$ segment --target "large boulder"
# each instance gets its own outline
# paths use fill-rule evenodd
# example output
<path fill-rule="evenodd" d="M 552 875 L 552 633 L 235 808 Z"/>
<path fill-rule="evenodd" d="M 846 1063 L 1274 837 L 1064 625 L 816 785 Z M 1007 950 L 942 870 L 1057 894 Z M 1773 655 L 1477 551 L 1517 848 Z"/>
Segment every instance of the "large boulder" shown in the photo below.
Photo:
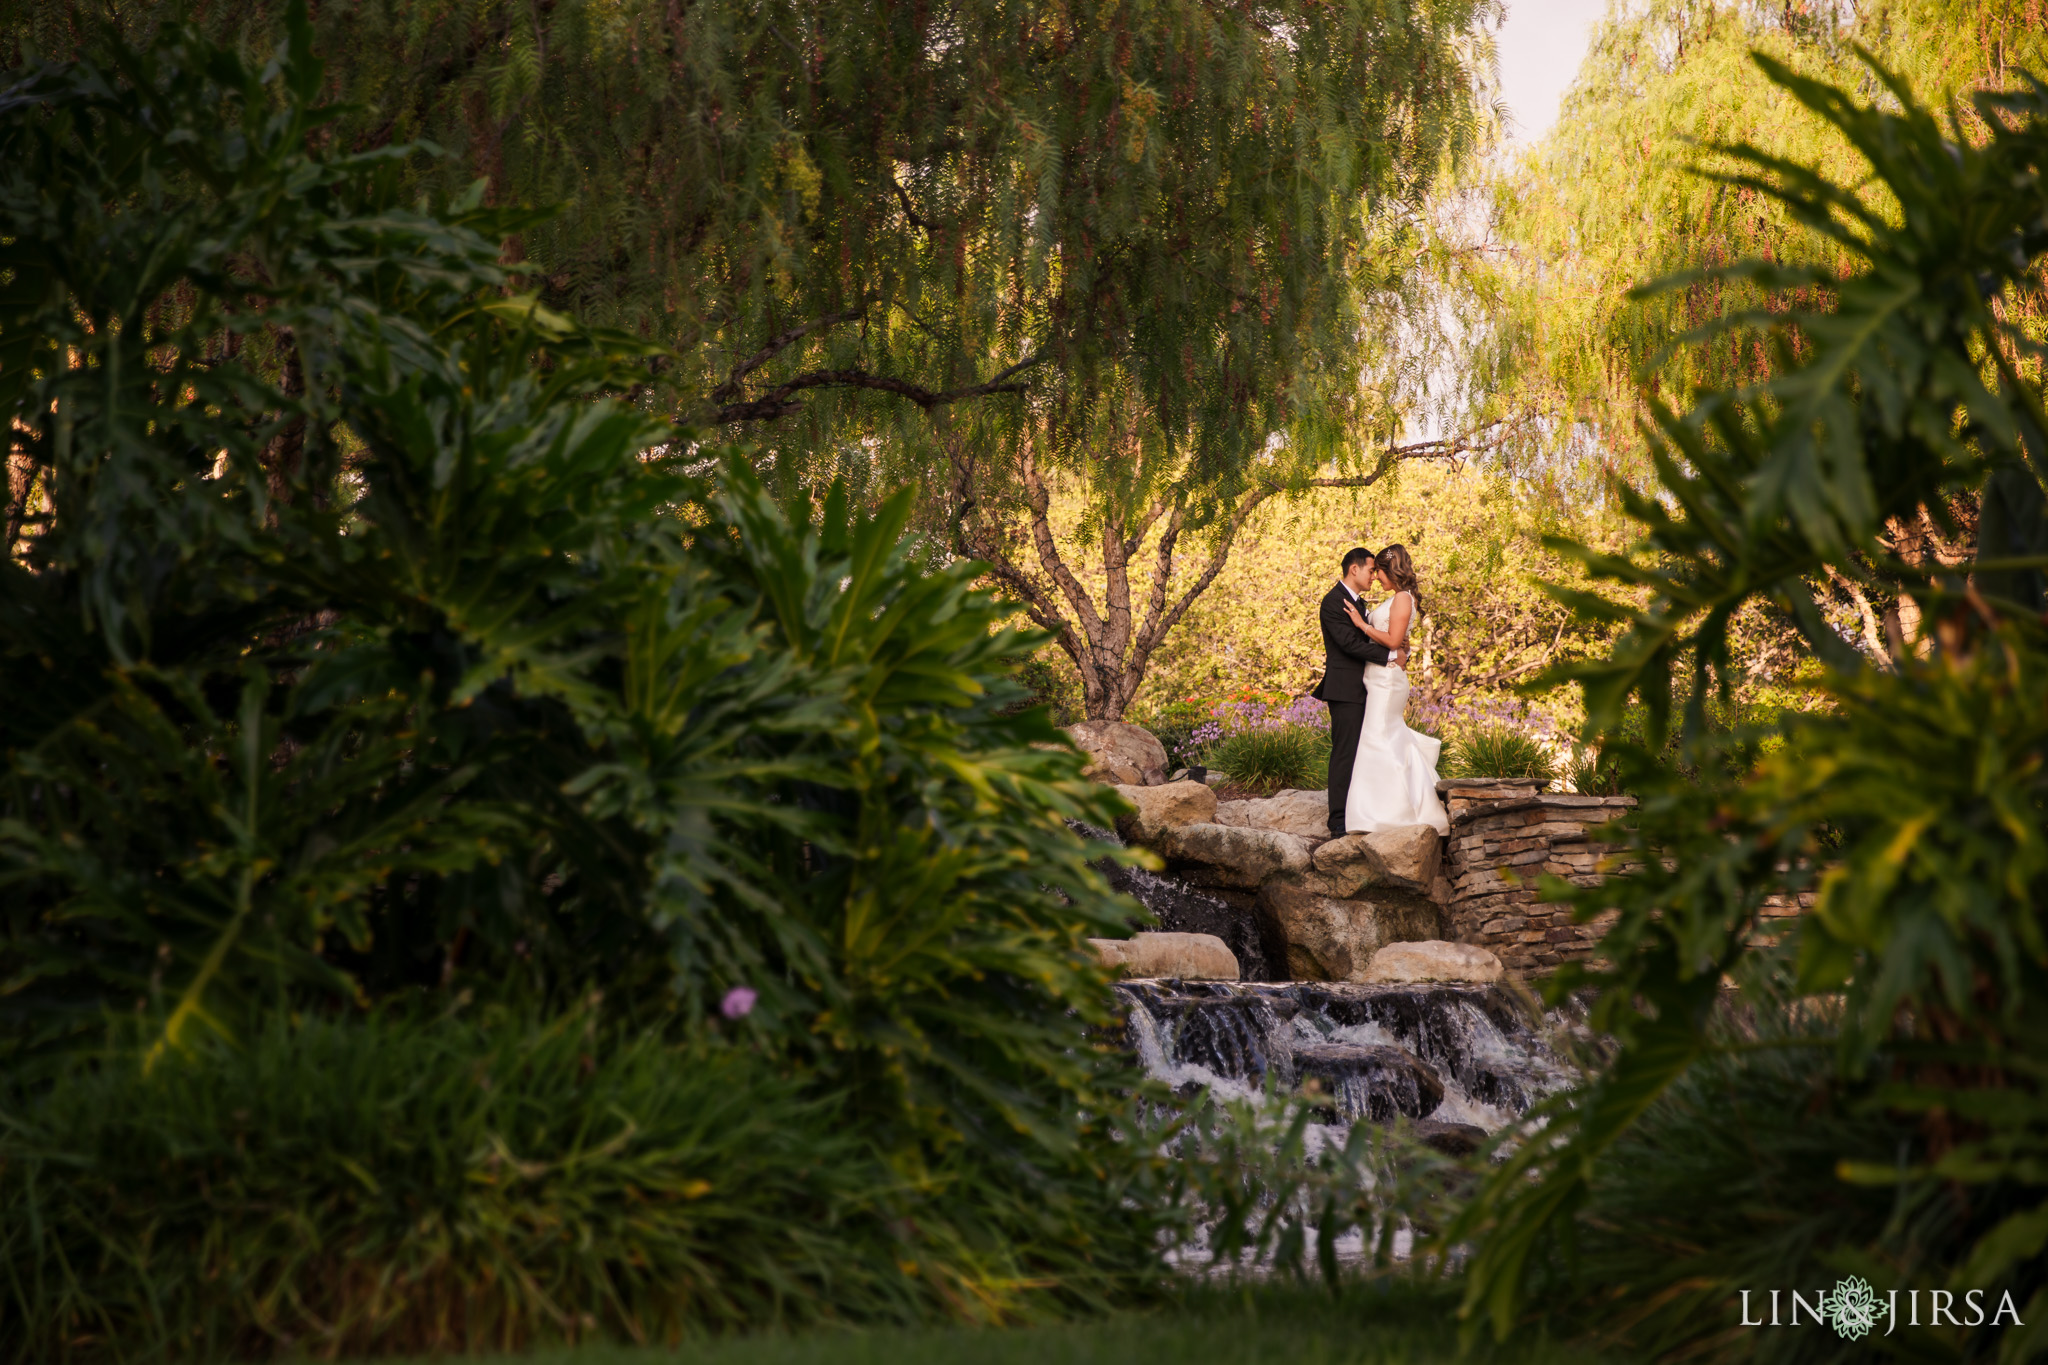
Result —
<path fill-rule="evenodd" d="M 1214 793 L 1205 783 L 1184 780 L 1157 786 L 1118 785 L 1118 791 L 1137 808 L 1134 814 L 1118 817 L 1118 830 L 1128 842 L 1151 845 L 1167 830 L 1193 824 L 1214 823 L 1219 803 Z"/>
<path fill-rule="evenodd" d="M 1435 937 L 1441 930 L 1440 908 L 1426 898 L 1394 889 L 1372 889 L 1351 897 L 1331 896 L 1314 887 L 1314 876 L 1272 878 L 1259 887 L 1256 907 L 1270 943 L 1285 945 L 1286 974 L 1294 980 L 1360 981 L 1377 951 L 1397 940 Z"/>
<path fill-rule="evenodd" d="M 1095 939 L 1087 940 L 1106 966 L 1117 969 L 1126 977 L 1195 980 L 1239 980 L 1239 962 L 1219 937 L 1201 933 L 1141 932 L 1129 940 Z"/>
<path fill-rule="evenodd" d="M 1485 1129 L 1476 1125 L 1451 1121 L 1421 1119 L 1408 1124 L 1408 1130 L 1421 1144 L 1448 1156 L 1461 1157 L 1473 1155 L 1483 1148 L 1490 1136 Z"/>
<path fill-rule="evenodd" d="M 1382 860 L 1367 842 L 1368 835 L 1351 834 L 1323 842 L 1314 849 L 1311 857 L 1316 889 L 1336 898 L 1349 898 L 1378 881 L 1383 870 Z"/>
<path fill-rule="evenodd" d="M 1329 839 L 1327 794 L 1324 790 L 1302 791 L 1287 789 L 1269 798 L 1222 802 L 1215 818 L 1217 823 L 1233 826 L 1276 830 L 1310 840 Z"/>
<path fill-rule="evenodd" d="M 1405 984 L 1430 982 L 1488 984 L 1502 980 L 1503 968 L 1500 959 L 1487 949 L 1473 945 L 1435 940 L 1389 943 L 1373 955 L 1361 979 L 1367 982 Z"/>
<path fill-rule="evenodd" d="M 1097 781 L 1138 786 L 1157 785 L 1165 780 L 1167 755 L 1159 740 L 1143 727 L 1120 721 L 1081 722 L 1066 728 L 1066 734 L 1088 755 L 1090 762 L 1083 775 Z"/>
<path fill-rule="evenodd" d="M 1350 897 L 1366 886 L 1387 886 L 1427 895 L 1438 877 L 1442 855 L 1442 839 L 1431 826 L 1421 825 L 1348 835 L 1319 844 L 1312 854 L 1312 865 L 1330 894 Z"/>
<path fill-rule="evenodd" d="M 1216 823 L 1198 823 L 1160 830 L 1152 846 L 1169 859 L 1202 865 L 1197 879 L 1212 885 L 1252 889 L 1279 873 L 1306 873 L 1310 868 L 1308 842 L 1296 836 L 1273 830 L 1228 826 Z"/>

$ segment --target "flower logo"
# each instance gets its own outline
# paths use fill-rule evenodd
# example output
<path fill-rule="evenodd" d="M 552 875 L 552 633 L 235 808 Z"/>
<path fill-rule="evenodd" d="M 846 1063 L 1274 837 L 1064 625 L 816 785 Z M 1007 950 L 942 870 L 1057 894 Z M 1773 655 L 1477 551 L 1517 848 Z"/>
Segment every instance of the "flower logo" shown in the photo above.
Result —
<path fill-rule="evenodd" d="M 1825 1296 L 1825 1309 L 1830 1324 L 1841 1338 L 1858 1341 L 1876 1325 L 1881 1303 L 1874 1288 L 1862 1278 L 1853 1276 L 1839 1280 L 1833 1291 Z"/>

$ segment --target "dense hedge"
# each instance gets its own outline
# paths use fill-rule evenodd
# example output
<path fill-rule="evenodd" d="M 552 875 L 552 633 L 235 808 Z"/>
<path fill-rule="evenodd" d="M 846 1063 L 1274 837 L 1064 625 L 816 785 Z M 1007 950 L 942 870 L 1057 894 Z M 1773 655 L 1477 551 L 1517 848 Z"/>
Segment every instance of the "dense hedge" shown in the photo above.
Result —
<path fill-rule="evenodd" d="M 0 1350 L 11 1356 L 445 1347 L 797 1313 L 1009 1316 L 1037 1301 L 1101 1301 L 1157 1267 L 1153 1148 L 1128 1138 L 1126 1065 L 1094 1039 L 1110 1000 L 1084 939 L 1128 922 L 1067 822 L 1115 815 L 1003 661 L 1027 650 L 966 564 L 936 565 L 904 536 L 910 494 L 856 507 L 839 487 L 778 505 L 745 466 L 635 406 L 661 354 L 541 308 L 500 254 L 522 211 L 395 202 L 389 169 L 421 148 L 352 153 L 324 134 L 304 19 L 265 71 L 173 27 L 148 50 L 29 76 L 0 109 L 0 387 L 17 465 L 33 472 L 0 574 L 0 1065 L 7 1079 L 0 1172 L 8 1235 Z M 645 1224 L 631 1204 L 702 1177 L 718 1190 Z M 442 1208 L 433 1229 L 400 1236 L 401 1187 Z"/>

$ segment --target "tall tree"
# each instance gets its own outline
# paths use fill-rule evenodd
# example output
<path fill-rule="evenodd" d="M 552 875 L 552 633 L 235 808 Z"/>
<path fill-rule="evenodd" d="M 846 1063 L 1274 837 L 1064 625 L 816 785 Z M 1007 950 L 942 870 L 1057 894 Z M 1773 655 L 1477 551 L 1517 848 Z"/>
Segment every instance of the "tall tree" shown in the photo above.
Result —
<path fill-rule="evenodd" d="M 700 426 L 744 429 L 781 482 L 922 480 L 924 528 L 956 552 L 981 558 L 1076 660 L 1093 716 L 1120 716 L 1160 640 L 1221 567 L 1235 532 L 1265 499 L 1314 484 L 1369 485 L 1400 455 L 1438 454 L 1450 445 L 1394 448 L 1423 369 L 1400 324 L 1426 236 L 1417 210 L 1481 140 L 1491 0 L 1296 0 L 1254 7 L 1185 0 L 972 0 L 936 7 L 871 0 L 524 5 L 343 0 L 320 7 L 320 43 L 355 114 L 340 135 L 363 145 L 422 135 L 454 149 L 441 187 L 481 174 L 499 201 L 564 202 L 565 213 L 517 243 L 547 280 L 549 300 L 672 345 L 666 388 Z M 1048 507 L 1055 486 L 1080 492 L 1105 554 L 1093 591 L 1057 553 Z M 71 0 L 38 8 L 12 30 L 23 51 L 61 52 L 76 43 L 82 6 Z M 204 7 L 203 22 L 268 43 L 275 6 L 247 0 Z M 114 7 L 133 25 L 176 7 L 130 0 Z M 1175 571 L 1199 541 L 1199 572 Z"/>
<path fill-rule="evenodd" d="M 1699 386 L 1736 386 L 1768 380 L 1782 364 L 1757 333 L 1730 328 L 1690 345 L 1724 319 L 1825 308 L 1835 275 L 1856 267 L 1849 252 L 1782 202 L 1728 177 L 1741 165 L 1720 147 L 1745 146 L 1849 180 L 1862 174 L 1862 161 L 1831 125 L 1762 73 L 1750 55 L 1760 51 L 1795 72 L 1877 98 L 1882 87 L 1856 53 L 1867 49 L 1932 106 L 1956 101 L 1959 134 L 1981 146 L 1991 131 L 1967 95 L 2017 87 L 2021 65 L 2048 66 L 2048 39 L 2036 0 L 1894 0 L 1767 7 L 1708 0 L 1640 0 L 1618 5 L 1599 29 L 1552 134 L 1494 179 L 1498 328 L 1516 353 L 1495 403 L 1550 418 L 1521 428 L 1545 438 L 1547 462 L 1641 479 L 1650 475 L 1643 433 L 1653 400 L 1679 403 Z M 1827 568 L 1824 604 L 1841 630 L 1873 654 L 1898 656 L 1918 646 L 1920 609 L 1902 579 L 1868 564 Z M 1949 508 L 1907 514 L 1884 535 L 1887 553 L 1910 564 L 1956 564 L 1968 557 L 1975 493 L 1957 508 L 1959 534 L 1936 533 Z M 1819 280 L 1772 290 L 1714 272 L 1744 257 L 1822 267 Z M 2037 285 L 2000 302 L 2015 321 L 2039 336 L 2048 318 L 2048 299 Z M 1641 296 L 1630 291 L 1645 278 L 1693 271 L 1682 288 Z M 1884 186 L 1865 181 L 1861 201 L 1879 214 L 1896 211 Z M 1800 358 L 1808 339 L 1794 332 L 1786 356 Z"/>

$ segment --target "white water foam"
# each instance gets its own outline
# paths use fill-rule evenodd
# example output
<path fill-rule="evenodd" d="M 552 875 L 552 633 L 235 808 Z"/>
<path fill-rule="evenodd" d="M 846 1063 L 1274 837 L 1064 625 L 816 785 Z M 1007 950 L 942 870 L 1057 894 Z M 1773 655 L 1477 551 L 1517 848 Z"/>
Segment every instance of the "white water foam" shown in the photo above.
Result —
<path fill-rule="evenodd" d="M 1149 1011 L 1140 1004 L 1129 1010 L 1129 1027 L 1140 1061 L 1148 1075 L 1177 1089 L 1183 1085 L 1196 1084 L 1205 1087 L 1219 1097 L 1257 1103 L 1264 1097 L 1258 1086 L 1244 1078 L 1223 1076 L 1212 1069 L 1198 1063 L 1176 1061 L 1170 1058 L 1156 1021 Z"/>

